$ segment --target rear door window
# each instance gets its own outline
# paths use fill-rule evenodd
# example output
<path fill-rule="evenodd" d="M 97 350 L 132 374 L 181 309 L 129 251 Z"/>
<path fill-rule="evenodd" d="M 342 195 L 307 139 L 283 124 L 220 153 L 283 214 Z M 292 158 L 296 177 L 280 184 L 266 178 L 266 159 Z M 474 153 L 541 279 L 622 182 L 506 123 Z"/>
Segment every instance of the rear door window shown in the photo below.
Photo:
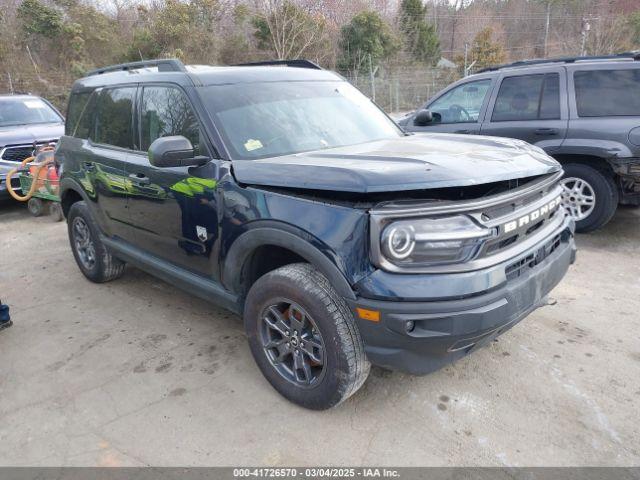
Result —
<path fill-rule="evenodd" d="M 580 71 L 574 72 L 574 80 L 578 117 L 625 116 L 640 116 L 640 69 L 620 69 L 616 70 L 602 70 Z"/>
<path fill-rule="evenodd" d="M 135 101 L 136 87 L 120 87 L 122 88 L 105 89 L 100 92 L 97 102 L 97 110 L 93 128 L 94 133 L 91 139 L 96 143 L 129 149 L 134 149 L 133 138 L 133 106 Z"/>
<path fill-rule="evenodd" d="M 541 74 L 507 77 L 503 80 L 498 93 L 491 119 L 492 122 L 513 121 L 523 121 L 543 119 L 560 119 L 559 80 L 559 76 L 556 72 L 548 74 Z"/>

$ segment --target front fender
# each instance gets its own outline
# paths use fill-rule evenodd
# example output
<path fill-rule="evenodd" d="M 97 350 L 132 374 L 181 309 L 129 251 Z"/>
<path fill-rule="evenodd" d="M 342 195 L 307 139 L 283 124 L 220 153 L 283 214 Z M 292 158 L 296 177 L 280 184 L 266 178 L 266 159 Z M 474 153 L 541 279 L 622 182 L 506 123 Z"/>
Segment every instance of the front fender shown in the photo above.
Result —
<path fill-rule="evenodd" d="M 272 245 L 285 248 L 295 253 L 313 265 L 328 278 L 332 285 L 341 296 L 348 299 L 355 300 L 355 295 L 349 283 L 344 275 L 332 261 L 313 244 L 309 234 L 290 226 L 286 230 L 269 226 L 263 226 L 250 229 L 238 237 L 231 246 L 224 261 L 222 280 L 225 287 L 232 292 L 241 292 L 241 271 L 250 254 L 258 247 L 266 245 Z"/>

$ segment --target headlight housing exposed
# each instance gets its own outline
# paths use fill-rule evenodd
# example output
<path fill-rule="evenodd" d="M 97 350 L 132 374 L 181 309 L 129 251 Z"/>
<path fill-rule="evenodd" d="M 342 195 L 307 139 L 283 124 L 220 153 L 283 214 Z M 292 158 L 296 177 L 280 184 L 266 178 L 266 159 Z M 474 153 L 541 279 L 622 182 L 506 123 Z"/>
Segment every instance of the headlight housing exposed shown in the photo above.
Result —
<path fill-rule="evenodd" d="M 440 266 L 461 263 L 471 260 L 477 253 L 487 239 L 495 235 L 494 230 L 480 226 L 468 217 L 461 215 L 435 218 L 418 218 L 393 221 L 383 228 L 380 238 L 380 250 L 385 259 L 399 267 L 423 267 Z"/>

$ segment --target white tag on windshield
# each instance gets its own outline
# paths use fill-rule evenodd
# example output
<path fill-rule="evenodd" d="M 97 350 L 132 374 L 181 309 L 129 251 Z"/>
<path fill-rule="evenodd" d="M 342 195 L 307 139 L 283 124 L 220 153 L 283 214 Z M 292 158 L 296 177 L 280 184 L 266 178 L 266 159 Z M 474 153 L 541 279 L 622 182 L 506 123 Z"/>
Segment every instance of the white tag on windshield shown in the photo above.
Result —
<path fill-rule="evenodd" d="M 42 101 L 38 100 L 26 100 L 25 99 L 24 104 L 27 108 L 34 109 L 39 109 L 46 108 L 45 104 Z"/>

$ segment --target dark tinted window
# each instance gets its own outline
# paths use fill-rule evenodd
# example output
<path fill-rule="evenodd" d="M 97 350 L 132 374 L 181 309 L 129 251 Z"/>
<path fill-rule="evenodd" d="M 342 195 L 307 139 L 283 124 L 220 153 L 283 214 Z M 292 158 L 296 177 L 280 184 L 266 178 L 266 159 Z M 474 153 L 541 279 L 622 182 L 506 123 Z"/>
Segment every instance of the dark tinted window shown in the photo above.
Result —
<path fill-rule="evenodd" d="M 75 92 L 71 94 L 69 101 L 67 112 L 65 128 L 65 135 L 74 135 L 78 122 L 91 95 L 91 90 L 86 92 Z"/>
<path fill-rule="evenodd" d="M 97 105 L 97 112 L 95 120 L 93 141 L 97 143 L 132 149 L 133 145 L 132 116 L 132 108 L 136 92 L 136 87 L 122 87 L 124 88 L 107 89 L 102 91 L 99 95 Z"/>
<path fill-rule="evenodd" d="M 196 117 L 186 96 L 181 90 L 171 87 L 144 87 L 141 109 L 141 150 L 147 150 L 152 142 L 158 138 L 166 136 L 181 135 L 190 140 L 197 152 L 200 144 L 199 126 Z"/>
<path fill-rule="evenodd" d="M 89 97 L 87 104 L 81 114 L 74 131 L 72 129 L 71 133 L 75 138 L 88 139 L 92 130 L 92 126 L 95 114 L 98 94 L 92 93 Z"/>
<path fill-rule="evenodd" d="M 556 119 L 560 117 L 559 96 L 559 74 L 537 74 L 511 77 L 507 77 L 503 80 L 499 90 L 491 120 L 495 122 L 506 121 L 521 121 L 543 119 Z"/>
<path fill-rule="evenodd" d="M 544 81 L 542 94 L 541 95 L 539 118 L 544 120 L 553 119 L 560 119 L 560 95 L 559 74 L 547 74 Z"/>
<path fill-rule="evenodd" d="M 622 70 L 605 70 L 579 71 L 574 73 L 574 78 L 578 115 L 582 117 L 613 116 L 640 116 L 640 69 L 626 69 Z"/>

